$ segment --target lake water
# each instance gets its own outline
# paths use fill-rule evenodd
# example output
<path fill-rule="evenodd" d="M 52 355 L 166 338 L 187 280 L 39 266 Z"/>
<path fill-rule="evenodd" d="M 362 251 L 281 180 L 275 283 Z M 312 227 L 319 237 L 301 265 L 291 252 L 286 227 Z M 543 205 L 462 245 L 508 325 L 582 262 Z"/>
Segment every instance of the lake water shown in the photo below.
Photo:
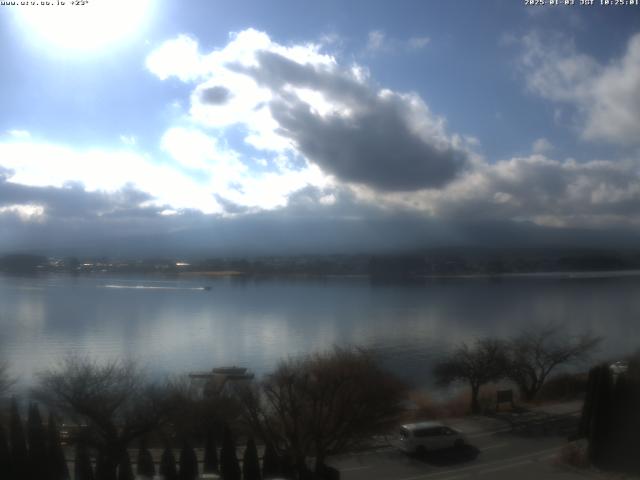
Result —
<path fill-rule="evenodd" d="M 102 359 L 133 357 L 155 375 L 180 373 L 226 365 L 248 366 L 258 374 L 270 371 L 280 359 L 341 345 L 357 345 L 373 349 L 388 366 L 415 385 L 429 386 L 431 364 L 448 345 L 486 335 L 510 336 L 531 325 L 561 324 L 573 335 L 588 330 L 605 338 L 599 354 L 601 358 L 620 355 L 640 348 L 640 274 L 622 274 L 526 276 L 500 279 L 478 278 L 431 280 L 411 285 L 375 284 L 363 278 L 299 279 L 282 278 L 268 279 L 164 279 L 156 277 L 127 277 L 50 275 L 33 277 L 0 276 L 0 352 L 23 387 L 33 383 L 35 372 L 53 365 L 70 352 Z"/>

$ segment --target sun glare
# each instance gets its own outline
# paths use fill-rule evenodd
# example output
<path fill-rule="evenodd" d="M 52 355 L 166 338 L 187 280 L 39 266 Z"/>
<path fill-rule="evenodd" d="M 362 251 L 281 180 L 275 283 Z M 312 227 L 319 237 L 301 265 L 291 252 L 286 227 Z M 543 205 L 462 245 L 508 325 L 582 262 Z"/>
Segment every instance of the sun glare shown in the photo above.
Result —
<path fill-rule="evenodd" d="M 32 5 L 24 5 L 17 9 L 24 31 L 37 45 L 63 53 L 86 53 L 110 47 L 130 39 L 141 30 L 150 13 L 151 0 L 92 0 L 78 1 L 50 0 L 46 2 L 37 1 Z"/>

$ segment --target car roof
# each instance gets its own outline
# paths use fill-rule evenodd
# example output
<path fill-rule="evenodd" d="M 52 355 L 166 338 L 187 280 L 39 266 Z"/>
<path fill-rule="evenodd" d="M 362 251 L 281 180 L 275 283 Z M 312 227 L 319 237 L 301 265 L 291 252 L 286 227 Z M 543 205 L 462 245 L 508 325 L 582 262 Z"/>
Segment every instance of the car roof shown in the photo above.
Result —
<path fill-rule="evenodd" d="M 405 424 L 400 427 L 409 430 L 413 430 L 427 428 L 437 427 L 441 427 L 445 426 L 443 423 L 435 421 L 425 421 L 416 423 Z"/>

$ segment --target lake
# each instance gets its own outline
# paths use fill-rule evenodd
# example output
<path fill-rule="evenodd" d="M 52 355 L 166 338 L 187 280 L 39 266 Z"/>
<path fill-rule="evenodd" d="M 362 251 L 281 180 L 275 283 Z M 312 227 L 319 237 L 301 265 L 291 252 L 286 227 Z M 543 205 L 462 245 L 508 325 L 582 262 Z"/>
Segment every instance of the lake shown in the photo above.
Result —
<path fill-rule="evenodd" d="M 10 364 L 11 370 L 23 387 L 33 383 L 35 372 L 53 365 L 70 352 L 99 359 L 135 358 L 154 375 L 173 374 L 228 365 L 247 366 L 259 375 L 272 370 L 280 359 L 325 349 L 335 345 L 356 345 L 371 348 L 387 366 L 417 386 L 430 386 L 430 366 L 449 345 L 487 335 L 508 337 L 531 325 L 560 324 L 572 335 L 587 331 L 604 336 L 599 358 L 615 357 L 640 348 L 640 273 L 530 275 L 526 276 L 435 279 L 413 284 L 376 284 L 365 278 L 187 278 L 42 275 L 30 277 L 0 276 L 0 353 Z"/>

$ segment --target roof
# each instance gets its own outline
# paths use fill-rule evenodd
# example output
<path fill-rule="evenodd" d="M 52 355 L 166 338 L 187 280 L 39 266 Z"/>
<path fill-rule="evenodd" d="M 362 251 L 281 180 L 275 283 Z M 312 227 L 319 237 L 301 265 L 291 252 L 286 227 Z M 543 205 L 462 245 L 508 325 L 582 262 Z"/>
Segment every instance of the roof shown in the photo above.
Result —
<path fill-rule="evenodd" d="M 424 421 L 422 422 L 406 424 L 402 425 L 401 427 L 409 430 L 413 430 L 426 428 L 439 427 L 445 426 L 443 423 L 435 421 Z"/>

